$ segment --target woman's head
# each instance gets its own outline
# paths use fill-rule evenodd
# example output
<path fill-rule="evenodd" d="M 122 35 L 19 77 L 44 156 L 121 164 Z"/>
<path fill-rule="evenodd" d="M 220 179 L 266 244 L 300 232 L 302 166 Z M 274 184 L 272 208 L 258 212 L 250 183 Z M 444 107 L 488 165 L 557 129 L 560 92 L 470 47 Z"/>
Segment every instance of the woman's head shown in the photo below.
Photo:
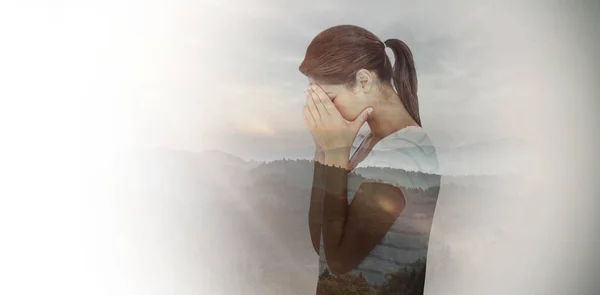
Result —
<path fill-rule="evenodd" d="M 342 115 L 348 120 L 353 120 L 367 107 L 372 104 L 375 97 L 388 97 L 385 92 L 394 86 L 402 103 L 407 111 L 417 124 L 421 125 L 418 106 L 416 72 L 411 51 L 405 43 L 397 39 L 389 39 L 384 42 L 368 30 L 354 25 L 338 25 L 325 30 L 318 34 L 308 46 L 305 57 L 299 68 L 302 73 L 308 77 L 311 83 L 320 85 L 328 94 Z M 384 50 L 387 45 L 395 53 L 395 63 L 393 68 Z"/>

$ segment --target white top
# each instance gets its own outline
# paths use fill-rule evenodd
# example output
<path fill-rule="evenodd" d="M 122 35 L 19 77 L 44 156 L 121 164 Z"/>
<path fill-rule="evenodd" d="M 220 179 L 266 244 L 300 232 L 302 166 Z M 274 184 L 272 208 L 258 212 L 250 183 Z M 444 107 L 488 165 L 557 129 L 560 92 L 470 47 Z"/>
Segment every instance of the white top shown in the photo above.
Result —
<path fill-rule="evenodd" d="M 352 273 L 357 274 L 362 273 L 369 284 L 380 285 L 386 280 L 386 273 L 390 271 L 398 271 L 419 259 L 426 260 L 429 236 L 440 184 L 440 175 L 436 173 L 439 167 L 434 146 L 423 129 L 415 126 L 410 126 L 398 131 L 388 136 L 377 143 L 369 153 L 352 171 L 363 177 L 349 177 L 348 184 L 348 199 L 349 205 L 361 182 L 366 181 L 379 181 L 397 186 L 402 190 L 406 201 L 406 207 L 388 232 L 381 241 Z M 358 134 L 350 151 L 350 160 L 357 151 L 360 145 L 370 133 L 370 129 L 363 129 Z M 320 264 L 320 274 L 324 272 L 327 267 L 323 245 L 323 241 L 321 235 Z"/>
<path fill-rule="evenodd" d="M 395 168 L 415 172 L 421 172 L 431 174 L 437 174 L 439 170 L 439 165 L 434 146 L 430 139 L 422 127 L 415 126 L 408 126 L 386 137 L 377 143 L 369 153 L 367 157 L 358 164 L 357 168 L 370 166 Z M 362 128 L 358 134 L 354 142 L 350 151 L 350 158 L 355 153 L 363 140 L 370 134 L 370 130 Z"/>

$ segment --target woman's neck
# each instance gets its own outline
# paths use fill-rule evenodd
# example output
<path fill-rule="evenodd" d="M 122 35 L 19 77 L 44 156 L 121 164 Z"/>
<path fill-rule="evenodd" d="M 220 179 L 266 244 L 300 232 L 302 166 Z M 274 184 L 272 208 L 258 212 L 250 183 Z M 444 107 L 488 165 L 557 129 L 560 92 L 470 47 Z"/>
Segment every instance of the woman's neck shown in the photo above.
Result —
<path fill-rule="evenodd" d="M 398 95 L 394 90 L 388 91 L 389 95 L 380 94 L 373 106 L 373 111 L 367 122 L 369 125 L 371 132 L 378 141 L 392 134 L 409 126 L 419 126 L 410 115 L 405 108 Z"/>

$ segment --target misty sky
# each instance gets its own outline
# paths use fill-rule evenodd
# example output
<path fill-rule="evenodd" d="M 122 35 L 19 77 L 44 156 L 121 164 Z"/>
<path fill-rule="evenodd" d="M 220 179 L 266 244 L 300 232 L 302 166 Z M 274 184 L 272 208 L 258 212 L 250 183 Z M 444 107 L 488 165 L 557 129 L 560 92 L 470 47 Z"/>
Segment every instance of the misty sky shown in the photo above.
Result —
<path fill-rule="evenodd" d="M 317 33 L 334 25 L 353 24 L 370 30 L 383 40 L 397 38 L 407 42 L 413 53 L 418 74 L 420 109 L 423 125 L 440 151 L 440 158 L 461 173 L 503 173 L 511 170 L 522 141 L 532 134 L 533 127 L 522 126 L 527 115 L 515 110 L 516 104 L 523 110 L 525 91 L 517 90 L 535 83 L 528 74 L 536 63 L 535 54 L 519 50 L 537 43 L 522 36 L 537 29 L 534 15 L 522 7 L 518 10 L 476 2 L 439 2 L 435 5 L 420 1 L 328 1 L 236 1 L 205 1 L 195 10 L 178 11 L 175 26 L 162 29 L 163 38 L 153 50 L 165 58 L 157 62 L 169 88 L 168 93 L 154 94 L 153 99 L 143 102 L 145 109 L 152 117 L 146 128 L 153 144 L 188 150 L 218 149 L 249 159 L 269 160 L 312 156 L 313 146 L 311 137 L 303 122 L 301 112 L 307 80 L 298 70 L 308 44 Z M 393 59 L 392 53 L 387 48 L 388 56 Z"/>

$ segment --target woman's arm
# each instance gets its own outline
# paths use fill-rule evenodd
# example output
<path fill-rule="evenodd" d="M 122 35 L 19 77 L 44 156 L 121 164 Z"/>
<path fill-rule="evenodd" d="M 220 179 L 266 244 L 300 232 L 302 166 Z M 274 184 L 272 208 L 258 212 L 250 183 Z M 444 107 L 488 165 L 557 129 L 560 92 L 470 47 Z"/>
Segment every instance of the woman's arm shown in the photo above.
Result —
<path fill-rule="evenodd" d="M 347 201 L 348 162 L 351 146 L 361 126 L 366 123 L 372 108 L 366 108 L 354 121 L 348 121 L 344 119 L 327 95 L 320 87 L 313 85 L 307 96 L 307 104 L 303 109 L 303 115 L 306 123 L 315 141 L 325 152 L 325 163 L 324 167 L 325 183 L 325 193 L 321 209 L 316 205 L 320 202 L 318 185 L 313 196 L 316 196 L 315 205 L 311 213 L 315 216 L 322 214 L 321 224 L 324 250 L 330 270 L 335 273 L 345 273 L 356 267 L 380 241 L 390 228 L 404 207 L 404 199 L 401 191 L 393 186 L 381 184 L 368 184 L 360 186 L 352 203 L 349 207 Z M 319 247 L 319 230 L 310 233 L 316 251 Z M 321 176 L 321 171 L 316 167 L 317 176 Z"/>
<path fill-rule="evenodd" d="M 363 260 L 381 240 L 389 230 L 406 205 L 402 191 L 397 187 L 387 184 L 372 182 L 366 182 L 361 184 L 354 197 L 352 203 L 348 205 L 347 197 L 348 169 L 348 156 L 344 153 L 337 153 L 333 155 L 326 155 L 325 163 L 322 167 L 326 176 L 325 181 L 325 193 L 322 211 L 322 225 L 325 254 L 329 268 L 334 274 L 342 274 L 350 271 L 360 264 Z"/>
<path fill-rule="evenodd" d="M 325 194 L 325 169 L 324 162 L 325 156 L 323 151 L 317 146 L 315 153 L 314 164 L 313 183 L 312 187 L 308 221 L 309 221 L 309 227 L 310 235 L 314 249 L 317 254 L 320 254 L 320 241 L 321 229 L 322 205 Z"/>

